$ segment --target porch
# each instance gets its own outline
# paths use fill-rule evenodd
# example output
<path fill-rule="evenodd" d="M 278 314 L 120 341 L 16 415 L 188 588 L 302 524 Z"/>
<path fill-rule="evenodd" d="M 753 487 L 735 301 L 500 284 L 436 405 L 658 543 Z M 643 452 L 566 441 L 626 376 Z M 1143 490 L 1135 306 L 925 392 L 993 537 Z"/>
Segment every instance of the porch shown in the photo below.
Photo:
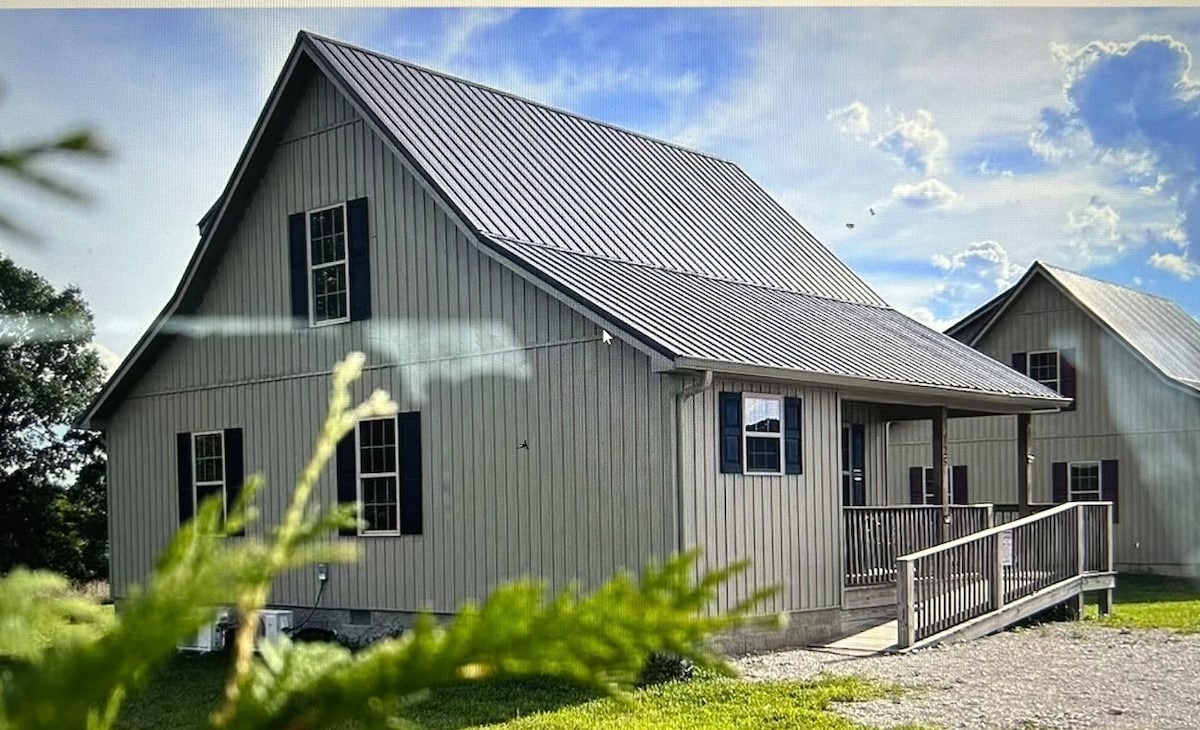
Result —
<path fill-rule="evenodd" d="M 854 652 L 917 648 L 946 640 L 983 636 L 1057 604 L 1074 600 L 1080 613 L 1085 592 L 1100 591 L 1102 613 L 1110 612 L 1114 583 L 1111 502 L 1075 502 L 1047 507 L 1032 515 L 997 523 L 997 516 L 1010 517 L 1012 510 L 997 513 L 994 505 L 848 507 L 843 509 L 845 608 L 895 605 L 896 618 L 862 633 L 866 643 L 856 643 L 852 636 L 827 646 Z"/>

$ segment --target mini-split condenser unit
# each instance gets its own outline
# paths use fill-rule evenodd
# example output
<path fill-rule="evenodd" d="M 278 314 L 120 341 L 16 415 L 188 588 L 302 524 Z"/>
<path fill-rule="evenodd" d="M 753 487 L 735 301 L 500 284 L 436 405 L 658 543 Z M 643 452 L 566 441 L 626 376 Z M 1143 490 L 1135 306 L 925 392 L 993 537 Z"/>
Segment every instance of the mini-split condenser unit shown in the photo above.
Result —
<path fill-rule="evenodd" d="M 226 631 L 236 625 L 228 608 L 217 609 L 212 621 L 204 625 L 193 639 L 189 642 L 178 645 L 178 650 L 204 653 L 224 650 Z M 282 609 L 262 609 L 259 614 L 258 628 L 255 639 L 256 651 L 263 641 L 272 641 L 288 634 L 293 626 L 293 611 Z"/>

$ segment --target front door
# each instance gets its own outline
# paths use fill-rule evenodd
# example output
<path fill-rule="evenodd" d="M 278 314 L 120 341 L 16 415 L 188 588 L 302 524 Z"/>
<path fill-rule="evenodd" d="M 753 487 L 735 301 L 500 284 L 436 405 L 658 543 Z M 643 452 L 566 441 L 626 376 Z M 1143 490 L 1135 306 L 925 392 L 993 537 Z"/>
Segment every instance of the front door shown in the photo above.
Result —
<path fill-rule="evenodd" d="M 865 428 L 863 424 L 853 423 L 842 425 L 842 470 L 843 506 L 866 506 L 865 474 Z"/>

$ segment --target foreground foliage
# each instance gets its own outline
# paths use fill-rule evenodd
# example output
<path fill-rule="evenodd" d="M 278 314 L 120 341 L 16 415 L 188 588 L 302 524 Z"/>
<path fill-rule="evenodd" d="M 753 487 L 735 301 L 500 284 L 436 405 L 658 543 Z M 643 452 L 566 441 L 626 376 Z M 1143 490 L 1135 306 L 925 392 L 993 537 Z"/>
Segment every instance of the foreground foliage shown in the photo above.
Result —
<path fill-rule="evenodd" d="M 362 726 L 383 726 L 417 692 L 469 681 L 538 676 L 563 678 L 598 692 L 614 693 L 629 687 L 648 656 L 657 651 L 679 654 L 710 670 L 728 674 L 733 670 L 706 644 L 711 634 L 740 625 L 759 594 L 726 616 L 703 616 L 717 588 L 738 566 L 693 580 L 695 556 L 682 556 L 644 570 L 639 578 L 620 574 L 586 597 L 570 589 L 549 600 L 542 585 L 526 581 L 499 588 L 482 606 L 467 606 L 445 627 L 426 616 L 401 637 L 382 641 L 358 653 L 328 643 L 263 645 L 260 657 L 253 653 L 258 611 L 266 604 L 271 583 L 280 573 L 318 562 L 350 561 L 356 557 L 354 542 L 328 540 L 332 530 L 353 522 L 351 506 L 322 509 L 311 503 L 312 490 L 338 442 L 361 419 L 393 414 L 397 406 L 378 390 L 365 403 L 351 407 L 350 385 L 361 373 L 364 357 L 355 353 L 335 368 L 328 415 L 309 461 L 298 478 L 289 510 L 267 538 L 221 539 L 221 533 L 235 533 L 256 516 L 252 503 L 263 486 L 261 476 L 250 477 L 224 525 L 219 501 L 209 499 L 169 545 L 144 590 L 131 592 L 118 621 L 85 600 L 63 592 L 62 578 L 19 570 L 0 580 L 0 616 L 15 629 L 57 619 L 75 625 L 69 640 L 45 646 L 30 632 L 13 630 L 0 673 L 0 728 L 112 727 L 129 692 L 138 688 L 175 653 L 175 648 L 211 619 L 214 605 L 234 605 L 241 618 L 218 708 L 208 717 L 212 726 L 228 728 L 328 728 L 352 720 Z"/>

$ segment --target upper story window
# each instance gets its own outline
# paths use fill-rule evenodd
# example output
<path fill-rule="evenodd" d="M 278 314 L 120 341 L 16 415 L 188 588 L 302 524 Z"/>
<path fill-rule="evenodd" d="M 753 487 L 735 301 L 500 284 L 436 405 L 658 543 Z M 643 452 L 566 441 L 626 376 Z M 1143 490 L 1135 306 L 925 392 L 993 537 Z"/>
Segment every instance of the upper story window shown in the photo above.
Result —
<path fill-rule="evenodd" d="M 310 304 L 310 320 L 312 324 L 328 324 L 349 321 L 349 261 L 346 230 L 345 205 L 338 205 L 308 213 L 307 219 L 309 260 Z"/>
<path fill-rule="evenodd" d="M 1013 368 L 1064 396 L 1073 400 L 1069 405 L 1062 407 L 1062 411 L 1072 411 L 1076 409 L 1077 369 L 1076 349 L 1072 348 L 1066 348 L 1059 350 L 1050 350 L 1027 352 L 1013 352 L 1010 357 Z"/>
<path fill-rule="evenodd" d="M 782 473 L 781 463 L 782 443 L 782 396 L 777 396 L 744 394 L 743 398 L 745 451 L 746 457 L 745 472 L 777 474 Z"/>
<path fill-rule="evenodd" d="M 1030 352 L 1028 356 L 1028 377 L 1060 393 L 1059 352 L 1053 349 L 1052 351 Z"/>
<path fill-rule="evenodd" d="M 290 215 L 288 219 L 291 313 L 297 323 L 309 326 L 319 326 L 369 319 L 371 314 L 370 239 L 368 229 L 368 202 L 366 198 L 358 198 L 347 202 Z"/>

